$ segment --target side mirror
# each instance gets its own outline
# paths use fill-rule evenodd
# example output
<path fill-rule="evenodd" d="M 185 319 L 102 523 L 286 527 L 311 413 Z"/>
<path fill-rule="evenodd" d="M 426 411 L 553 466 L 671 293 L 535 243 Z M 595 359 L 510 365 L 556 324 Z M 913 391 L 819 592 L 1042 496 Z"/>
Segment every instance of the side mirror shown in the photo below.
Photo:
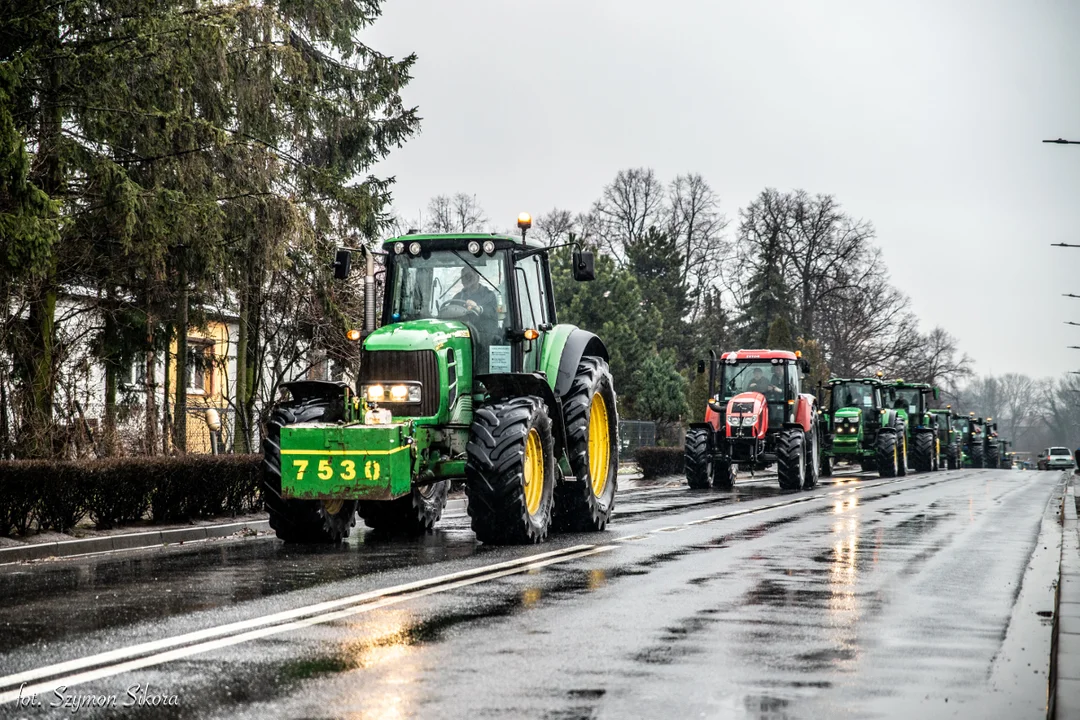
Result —
<path fill-rule="evenodd" d="M 706 368 L 706 364 L 704 360 L 699 360 L 697 364 L 697 372 L 699 375 L 705 373 Z"/>
<path fill-rule="evenodd" d="M 939 400 L 939 391 L 937 387 L 933 387 L 933 395 L 935 400 Z"/>
<path fill-rule="evenodd" d="M 724 408 L 718 401 L 714 400 L 710 400 L 708 403 L 709 408 L 715 412 L 719 413 L 723 412 Z"/>
<path fill-rule="evenodd" d="M 335 280 L 345 280 L 349 274 L 351 266 L 351 251 L 346 249 L 338 249 L 335 256 L 335 260 L 333 264 Z"/>
<path fill-rule="evenodd" d="M 591 281 L 595 279 L 595 262 L 594 253 L 587 251 L 575 251 L 572 256 L 573 270 L 573 276 L 576 281 Z"/>
<path fill-rule="evenodd" d="M 809 374 L 811 371 L 811 367 L 809 361 L 804 358 L 800 360 L 800 365 L 801 369 L 804 374 Z"/>

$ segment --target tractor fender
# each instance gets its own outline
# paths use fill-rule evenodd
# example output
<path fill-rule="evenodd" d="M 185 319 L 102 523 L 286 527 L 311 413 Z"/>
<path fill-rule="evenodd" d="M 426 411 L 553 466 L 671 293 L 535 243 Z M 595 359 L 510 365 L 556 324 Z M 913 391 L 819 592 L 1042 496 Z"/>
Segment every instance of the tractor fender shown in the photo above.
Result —
<path fill-rule="evenodd" d="M 812 395 L 800 394 L 798 398 L 796 410 L 795 424 L 802 428 L 804 432 L 810 432 L 816 421 L 817 411 L 817 405 L 816 400 Z"/>
<path fill-rule="evenodd" d="M 553 346 L 544 365 L 549 381 L 554 373 L 555 377 L 553 388 L 555 395 L 560 398 L 564 397 L 571 387 L 577 372 L 578 365 L 584 356 L 594 356 L 609 361 L 609 354 L 607 348 L 595 334 L 578 328 L 573 328 L 566 336 L 561 348 Z"/>
<path fill-rule="evenodd" d="M 341 399 L 344 403 L 344 392 L 349 388 L 348 384 L 338 381 L 298 380 L 282 383 L 280 387 L 289 391 L 294 401 L 299 402 L 310 398 Z"/>
<path fill-rule="evenodd" d="M 494 402 L 505 399 L 529 395 L 539 397 L 545 402 L 552 425 L 556 457 L 560 457 L 567 447 L 561 399 L 555 394 L 543 373 L 535 372 L 533 373 L 479 374 L 475 376 L 475 384 L 482 384 L 487 394 L 486 402 Z"/>

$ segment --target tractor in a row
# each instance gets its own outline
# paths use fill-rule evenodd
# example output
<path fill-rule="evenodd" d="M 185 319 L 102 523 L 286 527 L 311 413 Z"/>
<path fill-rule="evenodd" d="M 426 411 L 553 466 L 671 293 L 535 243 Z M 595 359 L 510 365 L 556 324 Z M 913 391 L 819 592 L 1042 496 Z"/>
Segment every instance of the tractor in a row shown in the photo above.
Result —
<path fill-rule="evenodd" d="M 810 489 L 816 484 L 820 466 L 819 406 L 816 397 L 802 392 L 803 375 L 811 370 L 808 363 L 797 351 L 743 349 L 718 355 L 711 351 L 708 366 L 708 399 L 704 423 L 690 423 L 685 442 L 685 472 L 690 488 L 732 488 L 737 467 L 754 471 L 776 464 L 780 488 L 787 490 Z M 698 365 L 699 374 L 706 371 L 705 360 Z"/>
<path fill-rule="evenodd" d="M 540 543 L 552 529 L 600 531 L 609 522 L 615 502 L 619 447 L 616 393 L 608 367 L 608 350 L 598 336 L 557 320 L 549 263 L 551 248 L 525 237 L 532 220 L 524 213 L 519 219 L 522 238 L 491 234 L 409 234 L 384 241 L 381 254 L 385 268 L 385 289 L 380 326 L 376 328 L 374 251 L 339 249 L 333 270 L 338 279 L 349 278 L 353 253 L 366 256 L 364 332 L 350 331 L 350 339 L 362 341 L 357 383 L 309 381 L 286 383 L 289 399 L 272 409 L 263 445 L 264 497 L 271 525 L 282 540 L 303 543 L 334 543 L 348 536 L 358 514 L 369 528 L 412 534 L 428 533 L 442 514 L 451 481 L 463 481 L 473 530 L 483 543 Z M 575 280 L 593 280 L 593 254 L 575 249 L 571 268 Z"/>
<path fill-rule="evenodd" d="M 862 471 L 877 471 L 881 477 L 905 476 L 907 471 L 907 435 L 904 419 L 899 412 L 891 407 L 894 398 L 893 391 L 881 378 L 879 372 L 876 377 L 856 378 L 833 378 L 828 383 L 826 411 L 821 415 L 819 431 L 824 439 L 821 466 L 822 476 L 830 476 L 837 462 L 857 463 Z"/>

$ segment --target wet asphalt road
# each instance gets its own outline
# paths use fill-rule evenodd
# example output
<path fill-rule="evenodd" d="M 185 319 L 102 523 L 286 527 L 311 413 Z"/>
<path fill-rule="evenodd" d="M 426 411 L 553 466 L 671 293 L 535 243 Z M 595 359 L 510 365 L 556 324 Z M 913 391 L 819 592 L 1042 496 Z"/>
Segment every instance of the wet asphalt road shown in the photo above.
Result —
<path fill-rule="evenodd" d="M 773 479 L 739 480 L 733 492 L 689 490 L 673 481 L 621 490 L 616 519 L 605 534 L 556 536 L 542 547 L 490 548 L 477 544 L 461 511 L 447 515 L 434 535 L 418 540 L 384 538 L 360 530 L 340 548 L 294 548 L 269 539 L 223 542 L 0 567 L 0 693 L 24 687 L 22 700 L 0 704 L 1 717 L 397 717 L 678 718 L 1045 717 L 1049 629 L 1047 592 L 1057 565 L 1050 542 L 1053 501 L 1063 487 L 1060 473 L 967 470 L 911 475 L 888 482 L 866 474 L 832 478 L 810 492 L 781 494 Z M 70 702 L 116 695 L 113 707 L 50 707 L 66 696 Z"/>

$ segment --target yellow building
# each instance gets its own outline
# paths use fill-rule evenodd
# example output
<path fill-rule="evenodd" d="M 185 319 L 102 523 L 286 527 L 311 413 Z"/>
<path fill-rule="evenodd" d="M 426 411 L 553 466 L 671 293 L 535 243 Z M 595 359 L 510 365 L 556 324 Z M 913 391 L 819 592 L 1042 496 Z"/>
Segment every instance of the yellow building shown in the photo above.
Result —
<path fill-rule="evenodd" d="M 232 423 L 225 421 L 231 417 L 229 400 L 234 390 L 235 354 L 229 323 L 219 320 L 210 320 L 205 328 L 188 327 L 187 335 L 187 362 L 185 383 L 187 408 L 186 431 L 187 451 L 194 453 L 210 453 L 213 447 L 211 432 L 206 420 L 206 409 L 213 408 L 218 411 L 222 424 L 221 432 L 224 440 L 232 431 Z M 175 394 L 177 386 L 176 360 L 177 342 L 175 338 L 170 348 L 169 385 L 171 395 L 168 399 L 170 410 L 175 415 Z"/>

